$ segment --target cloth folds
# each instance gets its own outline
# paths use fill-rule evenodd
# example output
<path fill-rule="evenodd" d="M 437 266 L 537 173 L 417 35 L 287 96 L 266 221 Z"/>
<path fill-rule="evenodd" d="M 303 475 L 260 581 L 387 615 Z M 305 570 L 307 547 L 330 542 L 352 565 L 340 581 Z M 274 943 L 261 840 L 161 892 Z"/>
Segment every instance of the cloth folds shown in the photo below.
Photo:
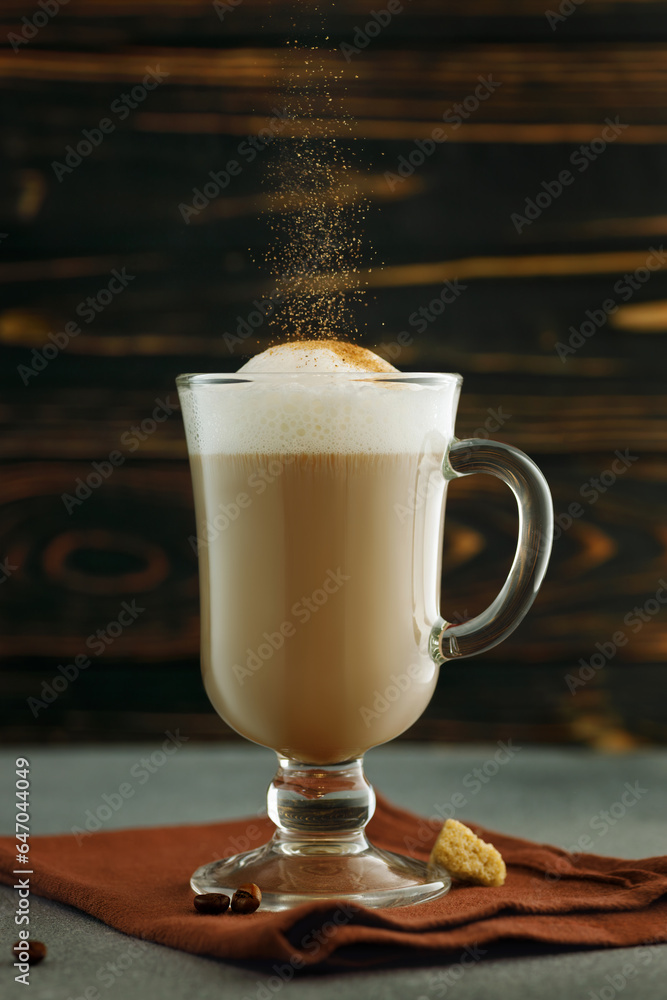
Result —
<path fill-rule="evenodd" d="M 588 854 L 571 855 L 560 849 L 470 826 L 500 850 L 508 867 L 508 879 L 502 888 L 473 887 L 457 883 L 444 898 L 408 907 L 376 911 L 342 901 L 304 904 L 284 912 L 213 916 L 197 914 L 188 880 L 194 868 L 215 858 L 234 854 L 245 838 L 253 848 L 268 839 L 274 827 L 267 818 L 255 818 L 198 826 L 181 826 L 100 832 L 89 835 L 34 836 L 30 841 L 30 892 L 77 907 L 120 931 L 192 953 L 234 960 L 272 960 L 299 968 L 324 962 L 347 967 L 377 964 L 467 948 L 468 955 L 482 954 L 487 943 L 499 941 L 530 941 L 565 946 L 629 946 L 667 941 L 667 856 L 631 861 Z M 378 847 L 406 854 L 406 843 L 420 844 L 411 853 L 426 859 L 437 831 L 434 826 L 430 842 L 413 839 L 426 821 L 394 806 L 378 795 L 378 807 L 367 832 Z M 14 838 L 0 838 L 0 879 L 11 886 L 19 879 Z"/>

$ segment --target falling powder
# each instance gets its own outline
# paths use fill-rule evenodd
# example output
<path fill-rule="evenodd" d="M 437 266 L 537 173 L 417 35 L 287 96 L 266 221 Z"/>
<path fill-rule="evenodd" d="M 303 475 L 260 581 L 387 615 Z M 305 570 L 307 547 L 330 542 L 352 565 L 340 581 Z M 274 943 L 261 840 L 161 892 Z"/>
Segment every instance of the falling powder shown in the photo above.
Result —
<path fill-rule="evenodd" d="M 342 85 L 343 67 L 333 71 L 324 61 L 332 52 L 317 47 L 301 48 L 295 43 L 288 48 L 292 69 L 284 105 L 293 126 L 292 137 L 278 139 L 267 178 L 273 190 L 272 236 L 266 258 L 280 292 L 280 303 L 269 320 L 275 332 L 274 341 L 355 338 L 358 324 L 355 317 L 363 292 L 361 265 L 364 247 L 361 235 L 368 207 L 366 196 L 360 196 L 351 156 L 338 139 L 341 131 L 350 130 L 350 122 L 336 105 L 330 90 Z"/>

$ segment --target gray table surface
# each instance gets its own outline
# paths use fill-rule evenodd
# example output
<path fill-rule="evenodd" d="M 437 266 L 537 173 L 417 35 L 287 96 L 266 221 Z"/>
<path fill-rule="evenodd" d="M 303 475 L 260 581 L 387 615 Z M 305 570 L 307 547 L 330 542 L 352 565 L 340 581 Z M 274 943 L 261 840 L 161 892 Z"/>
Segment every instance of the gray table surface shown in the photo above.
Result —
<path fill-rule="evenodd" d="M 381 1000 L 439 1000 L 443 997 L 470 1000 L 538 997 L 542 1000 L 664 1000 L 667 996 L 667 945 L 654 945 L 639 952 L 634 948 L 555 952 L 517 949 L 483 958 L 461 974 L 455 958 L 425 967 L 406 966 L 351 972 L 302 973 L 277 989 L 272 970 L 199 957 L 149 943 L 134 958 L 128 948 L 135 940 L 72 908 L 31 896 L 31 931 L 49 946 L 48 960 L 31 971 L 29 989 L 15 983 L 10 946 L 16 938 L 14 890 L 0 886 L 0 921 L 3 945 L 0 961 L 0 998 L 30 997 L 34 1000 L 140 1000 L 219 997 L 270 1000 L 279 993 L 288 1000 L 338 1000 L 341 994 Z M 521 747 L 491 778 L 486 776 L 497 745 L 466 747 L 401 744 L 376 749 L 367 756 L 366 771 L 372 783 L 399 804 L 429 816 L 459 791 L 467 804 L 455 815 L 505 832 L 574 849 L 582 835 L 592 836 L 596 853 L 634 858 L 667 852 L 667 750 L 604 756 L 581 750 Z M 272 753 L 247 745 L 201 746 L 187 742 L 164 763 L 104 825 L 111 828 L 200 822 L 256 814 L 263 807 L 263 793 L 276 767 Z M 102 794 L 114 792 L 127 778 L 131 767 L 160 747 L 6 748 L 0 751 L 0 832 L 11 833 L 14 816 L 14 761 L 19 753 L 31 761 L 32 833 L 65 832 L 84 823 L 86 810 L 98 808 Z M 638 787 L 638 800 L 614 820 L 626 782 Z M 472 769 L 480 768 L 487 781 L 477 783 Z M 598 815 L 611 809 L 609 824 Z"/>

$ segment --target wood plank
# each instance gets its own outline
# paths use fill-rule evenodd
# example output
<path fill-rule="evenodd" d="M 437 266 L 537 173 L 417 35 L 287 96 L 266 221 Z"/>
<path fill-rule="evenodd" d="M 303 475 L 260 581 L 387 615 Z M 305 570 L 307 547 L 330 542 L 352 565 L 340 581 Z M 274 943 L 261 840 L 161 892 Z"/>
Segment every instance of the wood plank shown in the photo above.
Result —
<path fill-rule="evenodd" d="M 369 51 L 363 60 L 364 73 L 358 74 L 358 64 L 344 65 L 338 52 L 320 51 L 310 70 L 310 86 L 321 89 L 324 81 L 338 80 L 330 89 L 334 101 L 325 117 L 335 119 L 341 113 L 352 119 L 354 134 L 378 138 L 417 138 L 441 124 L 443 112 L 473 93 L 480 76 L 492 78 L 501 85 L 487 100 L 478 102 L 473 121 L 452 133 L 452 138 L 490 122 L 532 122 L 545 140 L 545 117 L 554 123 L 585 126 L 581 133 L 571 133 L 568 140 L 556 129 L 549 141 L 582 141 L 590 138 L 591 122 L 599 129 L 608 114 L 633 124 L 618 141 L 658 142 L 664 139 L 667 46 L 661 44 L 627 45 L 614 43 L 570 48 L 565 45 L 490 45 L 438 49 L 428 54 L 430 68 L 427 87 L 422 80 L 423 53 L 406 51 Z M 152 131 L 158 127 L 160 105 L 165 108 L 160 130 L 193 127 L 242 135 L 261 127 L 274 106 L 286 100 L 286 77 L 302 66 L 302 52 L 276 54 L 258 47 L 225 51 L 199 48 L 193 51 L 137 48 L 122 52 L 85 52 L 26 49 L 18 60 L 12 51 L 0 52 L 0 81 L 37 81 L 98 87 L 100 116 L 108 113 L 119 86 L 139 83 L 153 62 L 170 75 L 149 97 L 152 108 L 141 106 L 134 120 Z M 165 110 L 173 107 L 172 90 L 179 85 L 201 88 L 200 110 L 213 117 L 188 119 L 198 111 L 190 94 L 188 114 L 181 118 Z M 233 115 L 216 116 L 206 105 L 213 98 L 218 108 L 227 91 L 238 96 Z M 363 98 L 378 100 L 382 94 L 383 118 L 374 118 L 372 103 L 361 116 L 359 101 Z M 313 115 L 312 97 L 308 96 L 300 111 Z M 299 116 L 300 103 L 292 94 L 288 102 Z M 315 96 L 314 110 L 326 108 L 322 97 Z M 641 131 L 651 125 L 664 127 L 656 132 Z M 490 133 L 485 141 L 502 141 Z M 407 128 L 402 122 L 422 123 Z"/>
<path fill-rule="evenodd" d="M 5 390 L 0 405 L 0 460 L 102 460 L 116 449 L 129 460 L 186 460 L 186 445 L 175 388 L 167 383 L 130 391 L 114 389 L 41 389 L 38 402 L 22 389 Z M 642 454 L 642 462 L 632 473 L 662 483 L 665 473 L 659 458 L 667 448 L 667 395 L 659 390 L 654 394 L 624 394 L 602 388 L 598 394 L 569 395 L 556 391 L 540 395 L 523 393 L 508 394 L 499 383 L 484 392 L 468 391 L 465 382 L 457 417 L 457 436 L 489 436 L 501 439 L 532 454 L 569 456 L 574 468 L 595 452 L 612 456 L 619 443 Z M 169 416 L 158 424 L 153 421 L 152 412 L 159 406 L 159 417 Z M 496 415 L 501 414 L 501 427 Z"/>
<path fill-rule="evenodd" d="M 211 0 L 110 0 L 86 0 L 85 6 L 76 2 L 61 11 L 66 19 L 122 17 L 137 18 L 158 14 L 165 14 L 171 17 L 180 14 L 196 20 L 210 13 Z M 419 0 L 408 12 L 415 10 L 441 19 L 445 15 L 465 15 L 477 18 L 496 16 L 513 19 L 531 14 L 541 18 L 544 14 L 543 0 L 516 0 L 511 6 L 496 0 L 477 0 L 473 5 L 467 0 L 449 0 L 445 6 L 437 0 Z M 663 0 L 587 0 L 586 9 L 606 16 L 614 12 L 638 15 L 655 10 L 661 11 Z M 262 11 L 280 16 L 272 0 L 244 0 L 243 11 L 250 14 L 259 32 L 265 26 L 258 13 Z M 345 0 L 333 14 L 340 15 L 369 13 L 366 0 Z M 3 14 L 20 16 L 26 8 L 20 0 L 3 0 Z M 318 0 L 300 0 L 303 13 L 321 14 L 321 8 Z M 287 11 L 286 18 L 292 17 Z"/>
<path fill-rule="evenodd" d="M 587 253 L 512 255 L 434 261 L 370 268 L 364 278 L 366 288 L 386 287 L 395 288 L 440 285 L 447 281 L 507 278 L 511 279 L 609 274 L 617 276 L 644 266 L 651 253 L 649 246 L 640 250 Z M 156 254 L 25 261 L 0 264 L 0 283 L 29 282 L 39 280 L 71 280 L 92 275 L 107 275 L 114 267 L 125 265 L 129 272 L 133 270 L 150 271 L 167 265 L 168 257 Z M 276 281 L 237 286 L 227 294 L 227 301 L 242 301 L 253 296 L 270 294 L 273 290 L 284 291 L 285 286 Z M 349 279 L 335 273 L 318 277 L 318 284 L 327 290 L 344 290 L 351 287 Z M 656 261 L 655 271 L 667 270 L 667 261 Z M 7 330 L 4 337 L 9 341 L 12 331 Z"/>
<path fill-rule="evenodd" d="M 67 509 L 61 495 L 72 495 L 94 470 L 90 463 L 19 463 L 3 465 L 3 502 L 0 511 L 0 550 L 16 569 L 3 584 L 2 594 L 7 620 L 3 642 L 5 656 L 72 656 L 85 651 L 85 639 L 115 617 L 122 600 L 138 598 L 147 613 L 114 644 L 113 655 L 147 661 L 196 655 L 198 639 L 197 562 L 188 538 L 195 532 L 187 464 L 126 462 L 103 482 L 92 486 L 88 499 Z M 531 614 L 513 636 L 486 657 L 546 662 L 595 653 L 595 642 L 606 640 L 623 625 L 624 617 L 653 598 L 665 573 L 665 463 L 642 455 L 606 487 L 616 456 L 612 450 L 571 461 L 535 456 L 552 485 L 561 530 L 556 541 L 550 572 Z M 464 619 L 482 610 L 499 590 L 512 558 L 516 535 L 516 511 L 512 493 L 486 477 L 469 477 L 450 485 L 445 542 L 443 609 L 449 620 Z M 661 659 L 667 651 L 667 615 L 654 614 L 618 653 L 617 662 L 637 662 Z M 582 508 L 569 527 L 563 518 L 574 501 Z"/>
<path fill-rule="evenodd" d="M 517 744 L 566 741 L 591 745 L 599 750 L 623 751 L 667 738 L 667 719 L 664 702 L 646 696 L 661 683 L 662 664 L 648 664 L 632 668 L 632 686 L 628 685 L 628 668 L 610 665 L 573 697 L 563 681 L 572 664 L 518 666 L 509 660 L 491 664 L 478 657 L 467 661 L 465 672 L 443 668 L 433 700 L 420 720 L 399 738 L 407 740 L 436 740 L 446 742 L 512 740 Z M 39 710 L 37 726 L 27 706 L 27 698 L 40 696 L 43 683 L 53 679 L 54 665 L 44 661 L 29 671 L 25 669 L 0 710 L 0 743 L 98 741 L 102 732 L 107 741 L 149 742 L 178 727 L 193 740 L 242 740 L 213 712 L 205 696 L 198 666 L 189 661 L 138 668 L 131 664 L 97 664 L 98 676 L 95 681 L 85 673 L 45 710 Z M 169 701 L 178 692 L 180 710 L 170 708 Z M 129 689 L 134 693 L 131 707 L 123 693 Z M 160 684 L 156 686 L 154 672 L 160 670 Z"/>

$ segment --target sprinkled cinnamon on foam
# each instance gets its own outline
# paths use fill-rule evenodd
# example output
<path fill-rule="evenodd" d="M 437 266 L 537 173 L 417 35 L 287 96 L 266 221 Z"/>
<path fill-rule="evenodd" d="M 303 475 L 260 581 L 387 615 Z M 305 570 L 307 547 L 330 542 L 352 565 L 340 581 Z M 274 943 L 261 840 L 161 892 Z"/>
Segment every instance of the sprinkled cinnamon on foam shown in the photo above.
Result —
<path fill-rule="evenodd" d="M 398 370 L 371 351 L 356 344 L 335 340 L 307 340 L 305 341 L 292 341 L 271 347 L 253 358 L 240 368 L 240 372 L 290 372 L 304 370 L 327 372 L 394 372 Z"/>

